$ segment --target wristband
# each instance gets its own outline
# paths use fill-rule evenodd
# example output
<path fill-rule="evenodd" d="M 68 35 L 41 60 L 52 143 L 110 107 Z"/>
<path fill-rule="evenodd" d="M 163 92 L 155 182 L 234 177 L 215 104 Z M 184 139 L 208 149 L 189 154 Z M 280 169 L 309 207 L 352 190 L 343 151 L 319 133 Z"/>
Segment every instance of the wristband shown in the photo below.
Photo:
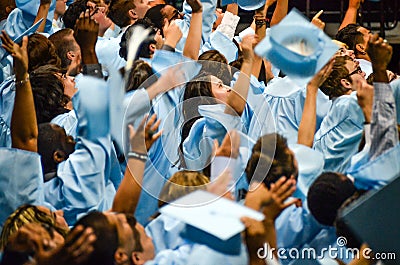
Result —
<path fill-rule="evenodd" d="M 15 82 L 15 86 L 20 86 L 28 82 L 29 80 L 30 82 L 30 77 L 28 73 L 27 76 L 25 79 L 17 81 L 16 79 Z"/>
<path fill-rule="evenodd" d="M 132 151 L 128 153 L 128 159 L 131 158 L 139 160 L 143 162 L 146 162 L 148 158 L 149 157 L 145 154 L 137 153 Z"/>

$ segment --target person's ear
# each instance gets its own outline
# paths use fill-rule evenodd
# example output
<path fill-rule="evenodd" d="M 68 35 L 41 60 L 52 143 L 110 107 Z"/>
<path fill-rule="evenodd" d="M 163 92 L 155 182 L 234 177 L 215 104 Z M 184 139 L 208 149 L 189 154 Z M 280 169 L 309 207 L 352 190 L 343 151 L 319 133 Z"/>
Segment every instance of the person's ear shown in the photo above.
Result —
<path fill-rule="evenodd" d="M 356 44 L 355 48 L 357 53 L 364 55 L 366 54 L 366 47 L 362 44 Z"/>
<path fill-rule="evenodd" d="M 128 12 L 128 14 L 132 21 L 133 20 L 135 21 L 139 19 L 139 18 L 138 16 L 134 9 L 130 9 Z"/>
<path fill-rule="evenodd" d="M 141 258 L 141 253 L 139 252 L 133 252 L 132 255 L 132 263 L 135 265 L 142 265 L 146 262 Z"/>
<path fill-rule="evenodd" d="M 124 264 L 126 263 L 128 259 L 128 255 L 123 251 L 122 250 L 121 248 L 118 248 L 115 253 L 114 255 L 114 259 L 116 264 Z"/>
<path fill-rule="evenodd" d="M 67 159 L 65 152 L 60 150 L 58 150 L 53 153 L 53 159 L 56 164 L 58 164 Z"/>
<path fill-rule="evenodd" d="M 344 78 L 340 80 L 340 82 L 343 87 L 347 89 L 351 89 L 352 87 L 352 85 L 350 81 Z"/>
<path fill-rule="evenodd" d="M 151 53 L 154 53 L 156 49 L 156 44 L 149 44 L 149 49 Z"/>
<path fill-rule="evenodd" d="M 66 55 L 67 59 L 71 60 L 72 62 L 73 60 L 74 59 L 76 55 L 75 56 L 75 52 L 71 51 L 68 51 Z"/>

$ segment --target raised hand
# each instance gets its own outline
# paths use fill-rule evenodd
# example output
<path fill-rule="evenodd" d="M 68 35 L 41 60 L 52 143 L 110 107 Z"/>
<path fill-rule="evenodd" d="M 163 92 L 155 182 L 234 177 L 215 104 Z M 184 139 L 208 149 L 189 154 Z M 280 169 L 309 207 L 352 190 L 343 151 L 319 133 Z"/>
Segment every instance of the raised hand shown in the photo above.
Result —
<path fill-rule="evenodd" d="M 257 41 L 255 37 L 255 35 L 247 35 L 245 36 L 244 36 L 241 43 L 242 53 L 245 61 L 253 61 L 254 57 L 254 51 L 253 49 L 254 45 Z"/>
<path fill-rule="evenodd" d="M 162 134 L 162 130 L 156 132 L 162 120 L 157 120 L 156 114 L 153 114 L 150 119 L 146 122 L 148 116 L 145 116 L 136 131 L 134 130 L 133 126 L 129 125 L 130 135 L 130 142 L 132 151 L 141 154 L 146 154 L 153 144 Z"/>
<path fill-rule="evenodd" d="M 92 15 L 88 9 L 84 12 L 86 13 L 82 12 L 75 26 L 74 32 L 74 36 L 77 42 L 81 49 L 83 57 L 86 51 L 90 50 L 90 51 L 94 50 L 95 45 L 97 41 L 97 38 L 99 30 L 99 25 L 92 16 L 97 13 L 96 9 Z"/>
<path fill-rule="evenodd" d="M 165 40 L 164 44 L 168 45 L 174 48 L 175 48 L 178 42 L 179 42 L 183 35 L 182 32 L 177 24 L 173 21 L 169 22 L 168 19 L 164 19 L 163 33 L 165 38 Z"/>
<path fill-rule="evenodd" d="M 23 37 L 21 46 L 13 42 L 11 39 L 3 29 L 1 36 L 0 34 L 0 37 L 2 41 L 2 46 L 5 50 L 11 54 L 14 60 L 14 66 L 15 72 L 18 79 L 18 75 L 21 74 L 27 73 L 28 69 L 28 55 L 27 51 L 28 37 Z"/>
<path fill-rule="evenodd" d="M 240 138 L 239 134 L 234 130 L 229 132 L 228 132 L 225 136 L 222 142 L 221 146 L 219 146 L 218 141 L 214 141 L 215 154 L 216 156 L 220 156 L 236 158 L 239 156 Z"/>
<path fill-rule="evenodd" d="M 373 34 L 375 35 L 370 35 L 368 43 L 367 50 L 366 50 L 370 58 L 374 68 L 378 68 L 381 70 L 385 70 L 386 72 L 387 67 L 391 60 L 393 51 L 392 47 L 387 41 L 382 38 L 377 35 L 379 34 Z"/>
<path fill-rule="evenodd" d="M 325 22 L 324 22 L 319 18 L 320 16 L 323 12 L 323 10 L 320 11 L 315 15 L 311 21 L 311 23 L 322 30 L 324 30 L 325 26 Z"/>
<path fill-rule="evenodd" d="M 187 2 L 192 9 L 192 13 L 197 13 L 202 12 L 202 3 L 198 0 L 187 0 Z"/>

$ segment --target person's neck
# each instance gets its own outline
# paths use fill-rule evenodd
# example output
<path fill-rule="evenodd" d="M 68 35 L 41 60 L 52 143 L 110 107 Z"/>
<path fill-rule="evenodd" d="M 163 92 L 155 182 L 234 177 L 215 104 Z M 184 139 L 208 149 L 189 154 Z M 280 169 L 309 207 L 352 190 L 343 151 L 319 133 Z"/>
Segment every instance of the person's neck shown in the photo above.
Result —
<path fill-rule="evenodd" d="M 357 54 L 356 59 L 362 59 L 370 62 L 371 61 L 368 55 L 369 54 Z"/>

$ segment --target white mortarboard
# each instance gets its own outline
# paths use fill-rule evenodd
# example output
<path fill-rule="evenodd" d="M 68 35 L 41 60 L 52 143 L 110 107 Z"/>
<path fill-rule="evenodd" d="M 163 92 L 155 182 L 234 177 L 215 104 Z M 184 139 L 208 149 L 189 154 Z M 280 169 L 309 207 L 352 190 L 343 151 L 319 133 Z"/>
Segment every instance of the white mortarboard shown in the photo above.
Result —
<path fill-rule="evenodd" d="M 194 242 L 204 244 L 218 251 L 228 254 L 239 254 L 240 250 L 241 238 L 239 233 L 246 229 L 244 225 L 240 220 L 241 217 L 249 217 L 261 221 L 264 219 L 264 215 L 258 212 L 234 202 L 207 192 L 202 190 L 198 190 L 183 197 L 160 209 L 161 213 L 182 221 L 186 224 L 186 229 L 182 236 Z"/>
<path fill-rule="evenodd" d="M 260 8 L 264 5 L 265 5 L 266 0 L 222 0 L 222 1 L 221 5 L 223 6 L 234 3 L 237 3 L 241 9 L 242 8 L 244 10 L 256 10 Z"/>
<path fill-rule="evenodd" d="M 387 258 L 389 253 L 395 253 L 395 259 L 389 260 L 384 260 L 384 264 L 399 264 L 398 259 L 400 255 L 400 231 L 399 227 L 400 213 L 399 195 L 400 185 L 400 176 L 386 186 L 381 189 L 371 191 L 338 213 L 339 218 L 343 221 L 360 241 L 367 243 L 372 250 L 376 253 L 385 253 Z"/>
<path fill-rule="evenodd" d="M 297 9 L 293 8 L 291 12 L 278 24 L 272 27 L 269 34 L 256 46 L 255 50 L 256 54 L 269 60 L 275 66 L 280 69 L 289 77 L 299 85 L 304 85 L 326 64 L 339 48 L 323 31 L 312 24 Z"/>

